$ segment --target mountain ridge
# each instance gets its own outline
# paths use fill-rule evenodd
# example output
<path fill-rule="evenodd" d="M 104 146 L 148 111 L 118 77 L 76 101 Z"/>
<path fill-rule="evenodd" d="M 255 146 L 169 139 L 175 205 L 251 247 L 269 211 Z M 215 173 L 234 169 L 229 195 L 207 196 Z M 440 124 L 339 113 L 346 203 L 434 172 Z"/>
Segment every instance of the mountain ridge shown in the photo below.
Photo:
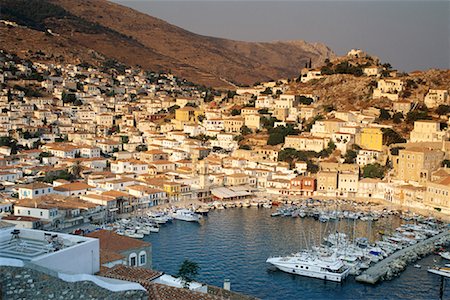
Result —
<path fill-rule="evenodd" d="M 301 40 L 265 42 L 246 42 L 206 36 L 194 33 L 157 18 L 105 0 L 42 0 L 37 7 L 42 10 L 51 8 L 58 13 L 48 16 L 42 13 L 41 24 L 55 33 L 69 44 L 73 44 L 80 52 L 92 50 L 104 57 L 115 59 L 127 65 L 139 65 L 145 68 L 156 70 L 171 70 L 177 75 L 198 83 L 215 86 L 229 82 L 240 84 L 251 84 L 258 81 L 298 76 L 300 69 L 311 59 L 314 65 L 319 65 L 327 58 L 335 57 L 333 51 L 321 43 L 309 43 Z M 5 48 L 10 51 L 16 46 L 20 50 L 29 51 L 23 43 L 13 43 L 7 41 Z M 23 0 L 1 0 L 0 3 L 7 8 L 20 4 Z M 14 39 L 14 34 L 9 37 L 4 33 L 6 28 L 2 28 L 2 35 Z M 15 15 L 26 15 L 27 12 L 22 10 Z M 50 43 L 42 39 L 41 43 L 46 44 L 50 49 Z M 28 4 L 37 0 L 27 0 Z M 55 38 L 47 35 L 48 40 Z M 2 20 L 5 15 L 2 9 Z M 37 13 L 29 12 L 33 16 Z M 87 56 L 81 53 L 80 57 Z"/>

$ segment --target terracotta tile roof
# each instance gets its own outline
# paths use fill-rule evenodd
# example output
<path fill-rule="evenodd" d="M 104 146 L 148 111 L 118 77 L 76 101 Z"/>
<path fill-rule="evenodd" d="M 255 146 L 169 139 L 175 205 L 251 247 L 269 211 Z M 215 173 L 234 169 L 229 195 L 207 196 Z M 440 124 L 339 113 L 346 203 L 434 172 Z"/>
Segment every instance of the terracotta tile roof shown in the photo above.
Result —
<path fill-rule="evenodd" d="M 30 189 L 37 189 L 48 188 L 53 187 L 50 185 L 38 182 L 28 184 L 19 186 L 19 188 Z"/>
<path fill-rule="evenodd" d="M 188 289 L 174 287 L 166 285 L 150 282 L 164 274 L 158 271 L 135 267 L 131 267 L 123 265 L 117 265 L 110 269 L 102 268 L 99 275 L 110 278 L 135 282 L 141 284 L 148 292 L 149 299 L 154 300 L 215 300 L 223 299 L 225 298 L 209 294 L 192 291 Z"/>
<path fill-rule="evenodd" d="M 100 205 L 85 201 L 81 200 L 76 197 L 68 197 L 56 194 L 54 194 L 41 196 L 33 199 L 22 199 L 18 200 L 15 204 L 17 206 L 33 208 L 49 209 L 56 208 L 63 210 L 72 209 L 82 209 L 86 210 L 98 207 Z"/>
<path fill-rule="evenodd" d="M 149 194 L 158 193 L 163 192 L 163 190 L 159 189 L 151 188 L 147 186 L 141 185 L 134 185 L 126 187 L 127 190 L 134 190 L 142 192 Z"/>
<path fill-rule="evenodd" d="M 439 184 L 444 185 L 450 186 L 450 176 L 447 177 L 443 179 L 438 182 Z"/>
<path fill-rule="evenodd" d="M 123 280 L 139 282 L 144 281 L 147 283 L 163 275 L 163 272 L 158 271 L 149 269 L 137 267 L 132 267 L 124 265 L 116 265 L 109 269 L 104 270 L 100 275 L 106 277 L 118 279 Z"/>
<path fill-rule="evenodd" d="M 100 250 L 100 263 L 101 265 L 112 262 L 124 259 L 126 257 L 116 252 L 104 250 Z M 104 276 L 107 277 L 109 276 Z"/>
<path fill-rule="evenodd" d="M 74 182 L 72 183 L 65 184 L 55 187 L 54 188 L 55 191 L 63 192 L 70 191 L 74 191 L 85 190 L 95 188 L 83 182 Z"/>
<path fill-rule="evenodd" d="M 144 247 L 148 247 L 152 244 L 135 239 L 124 236 L 119 235 L 112 231 L 106 230 L 100 230 L 87 234 L 86 236 L 94 238 L 98 238 L 100 241 L 100 249 L 103 251 L 109 251 L 116 252 L 125 251 L 131 249 L 135 249 Z"/>
<path fill-rule="evenodd" d="M 209 294 L 192 291 L 188 289 L 180 288 L 173 287 L 165 285 L 154 283 L 144 287 L 149 291 L 149 299 L 166 300 L 215 300 L 224 299 L 224 298 L 216 296 Z"/>

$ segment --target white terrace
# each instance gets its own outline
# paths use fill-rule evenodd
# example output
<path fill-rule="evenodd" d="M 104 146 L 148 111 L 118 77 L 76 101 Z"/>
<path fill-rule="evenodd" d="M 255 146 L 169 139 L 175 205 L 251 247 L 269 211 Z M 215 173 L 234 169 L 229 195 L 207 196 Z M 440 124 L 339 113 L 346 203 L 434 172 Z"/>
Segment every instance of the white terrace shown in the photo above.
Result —
<path fill-rule="evenodd" d="M 11 227 L 0 229 L 0 257 L 7 258 L 16 259 L 42 266 L 56 271 L 68 273 L 74 273 L 93 274 L 99 271 L 99 241 L 96 239 L 73 235 L 29 229 L 16 229 Z"/>

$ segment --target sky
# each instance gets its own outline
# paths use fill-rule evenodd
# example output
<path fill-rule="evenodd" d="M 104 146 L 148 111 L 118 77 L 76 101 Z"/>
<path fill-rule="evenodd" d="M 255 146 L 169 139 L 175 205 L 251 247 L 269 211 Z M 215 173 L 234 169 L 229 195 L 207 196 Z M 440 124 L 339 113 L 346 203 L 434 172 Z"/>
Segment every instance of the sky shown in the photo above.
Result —
<path fill-rule="evenodd" d="M 424 70 L 431 68 L 450 69 L 450 1 L 439 1 L 435 0 L 421 1 L 416 0 L 378 1 L 361 0 L 345 1 L 330 0 L 326 1 L 320 0 L 313 1 L 295 0 L 286 1 L 276 0 L 269 1 L 253 0 L 240 1 L 236 0 L 221 1 L 217 0 L 192 1 L 188 0 L 112 0 L 115 2 L 148 14 L 193 32 L 204 35 L 247 41 L 304 40 L 311 42 L 321 42 L 327 45 L 338 55 L 342 55 L 352 48 L 358 48 L 378 57 L 384 62 L 389 62 L 393 67 L 403 71 Z"/>

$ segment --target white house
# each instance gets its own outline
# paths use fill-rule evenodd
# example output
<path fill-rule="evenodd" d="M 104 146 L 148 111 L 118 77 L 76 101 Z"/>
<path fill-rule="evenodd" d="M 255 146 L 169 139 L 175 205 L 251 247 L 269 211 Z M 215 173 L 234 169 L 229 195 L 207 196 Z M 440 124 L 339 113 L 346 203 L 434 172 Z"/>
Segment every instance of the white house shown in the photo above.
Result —
<path fill-rule="evenodd" d="M 24 199 L 28 198 L 31 199 L 54 193 L 53 186 L 38 182 L 37 182 L 29 184 L 20 186 L 18 189 L 19 199 Z"/>

